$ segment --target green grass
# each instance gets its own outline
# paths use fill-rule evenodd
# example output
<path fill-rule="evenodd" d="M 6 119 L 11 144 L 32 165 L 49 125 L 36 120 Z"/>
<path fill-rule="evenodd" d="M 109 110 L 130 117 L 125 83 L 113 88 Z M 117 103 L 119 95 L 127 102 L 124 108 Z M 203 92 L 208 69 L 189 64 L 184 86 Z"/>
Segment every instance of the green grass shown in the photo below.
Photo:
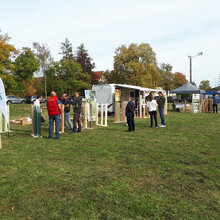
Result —
<path fill-rule="evenodd" d="M 31 137 L 31 126 L 11 125 L 12 132 L 8 138 L 6 134 L 2 134 L 2 142 L 3 148 L 0 152 L 0 219 L 219 219 L 220 195 L 219 191 L 220 187 L 219 175 L 220 171 L 219 155 L 220 139 L 220 114 L 187 114 L 171 112 L 166 118 L 167 128 L 149 129 L 149 119 L 136 119 L 136 131 L 131 133 L 125 132 L 128 128 L 123 124 L 113 124 L 113 118 L 109 120 L 108 128 L 96 127 L 92 130 L 83 130 L 82 133 L 72 134 L 68 132 L 61 134 L 61 140 L 48 140 L 48 122 L 42 124 L 42 139 L 35 139 Z M 31 115 L 30 105 L 11 105 L 11 118 L 17 118 Z M 46 111 L 42 114 L 47 119 Z"/>

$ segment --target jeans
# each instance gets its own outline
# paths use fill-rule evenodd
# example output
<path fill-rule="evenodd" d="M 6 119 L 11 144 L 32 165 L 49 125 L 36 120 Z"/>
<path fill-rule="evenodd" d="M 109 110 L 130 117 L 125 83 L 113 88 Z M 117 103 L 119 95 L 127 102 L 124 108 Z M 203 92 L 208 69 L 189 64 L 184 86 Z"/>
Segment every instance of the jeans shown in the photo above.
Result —
<path fill-rule="evenodd" d="M 129 131 L 135 131 L 134 117 L 135 116 L 127 116 L 128 130 Z"/>
<path fill-rule="evenodd" d="M 153 127 L 153 117 L 155 121 L 155 126 L 157 127 L 158 126 L 157 123 L 157 111 L 151 111 L 150 113 L 149 111 L 151 122 L 151 126 L 149 127 Z"/>
<path fill-rule="evenodd" d="M 165 125 L 165 120 L 164 113 L 164 109 L 162 108 L 158 110 L 160 111 L 159 112 L 161 120 L 161 124 L 164 125 Z"/>
<path fill-rule="evenodd" d="M 81 132 L 81 124 L 80 113 L 76 112 L 74 112 L 74 116 L 73 120 L 74 126 L 73 130 L 76 131 L 77 129 L 77 124 L 78 126 L 78 131 Z"/>
<path fill-rule="evenodd" d="M 60 117 L 60 113 L 59 115 L 51 116 L 49 116 L 49 138 L 52 138 L 53 136 L 53 124 L 55 120 L 55 131 L 56 139 L 60 139 L 59 129 Z"/>
<path fill-rule="evenodd" d="M 218 113 L 218 104 L 213 104 L 213 113 L 216 113 L 214 112 Z"/>
<path fill-rule="evenodd" d="M 68 122 L 71 128 L 72 129 L 73 129 L 73 125 L 70 119 L 70 112 L 65 112 L 64 115 L 64 127 L 66 130 L 66 120 Z"/>

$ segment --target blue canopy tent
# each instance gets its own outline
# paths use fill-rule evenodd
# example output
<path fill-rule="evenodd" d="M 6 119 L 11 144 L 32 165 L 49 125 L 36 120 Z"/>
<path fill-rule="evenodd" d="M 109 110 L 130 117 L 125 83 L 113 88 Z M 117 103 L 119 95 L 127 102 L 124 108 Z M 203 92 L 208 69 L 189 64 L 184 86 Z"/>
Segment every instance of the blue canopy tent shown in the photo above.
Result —
<path fill-rule="evenodd" d="M 194 86 L 189 82 L 187 82 L 187 83 L 180 87 L 176 89 L 170 91 L 170 93 L 183 94 L 200 94 L 206 92 L 203 90 L 201 90 Z"/>
<path fill-rule="evenodd" d="M 205 91 L 204 95 L 218 95 L 216 94 L 220 95 L 220 92 L 218 92 L 215 90 L 210 90 L 206 92 Z"/>

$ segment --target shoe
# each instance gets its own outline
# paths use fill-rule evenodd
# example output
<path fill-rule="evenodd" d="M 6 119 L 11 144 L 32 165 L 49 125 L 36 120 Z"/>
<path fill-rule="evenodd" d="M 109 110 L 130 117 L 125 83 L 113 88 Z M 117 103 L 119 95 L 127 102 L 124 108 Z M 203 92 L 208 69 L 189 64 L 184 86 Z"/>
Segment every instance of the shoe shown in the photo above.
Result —
<path fill-rule="evenodd" d="M 76 132 L 77 131 L 73 130 L 69 133 L 71 134 L 76 133 Z"/>
<path fill-rule="evenodd" d="M 77 130 L 76 132 L 81 132 L 81 130 Z"/>
<path fill-rule="evenodd" d="M 158 128 L 158 126 L 155 126 L 155 128 Z"/>
<path fill-rule="evenodd" d="M 160 125 L 160 127 L 167 127 L 164 125 Z"/>
<path fill-rule="evenodd" d="M 150 128 L 153 128 L 153 126 L 150 126 Z"/>

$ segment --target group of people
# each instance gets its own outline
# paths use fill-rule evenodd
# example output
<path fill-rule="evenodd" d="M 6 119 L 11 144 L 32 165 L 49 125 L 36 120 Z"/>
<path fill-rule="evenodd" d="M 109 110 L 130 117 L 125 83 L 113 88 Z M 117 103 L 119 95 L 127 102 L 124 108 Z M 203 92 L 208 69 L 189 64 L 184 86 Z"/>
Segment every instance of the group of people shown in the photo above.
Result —
<path fill-rule="evenodd" d="M 48 138 L 51 139 L 53 138 L 53 126 L 55 121 L 55 133 L 56 139 L 60 139 L 60 135 L 59 128 L 61 116 L 61 105 L 64 105 L 64 129 L 67 129 L 66 123 L 67 121 L 72 131 L 70 133 L 81 132 L 81 123 L 80 116 L 81 112 L 82 100 L 78 93 L 76 92 L 73 99 L 68 98 L 67 94 L 63 94 L 61 101 L 53 90 L 50 97 L 47 101 L 47 108 L 49 119 L 49 134 Z M 164 107 L 165 103 L 165 98 L 162 92 L 158 92 L 159 98 L 157 101 L 153 99 L 152 93 L 151 92 L 147 98 L 147 106 L 150 116 L 150 128 L 153 128 L 153 121 L 155 121 L 155 127 L 158 127 L 157 116 L 157 107 L 158 107 L 161 120 L 161 124 L 160 127 L 165 127 Z M 135 124 L 134 120 L 135 110 L 135 105 L 130 96 L 126 98 L 128 102 L 126 108 L 126 113 L 128 128 L 128 132 L 135 131 Z M 36 101 L 35 101 L 33 106 L 40 107 L 40 101 L 42 100 L 42 96 L 38 96 Z M 73 119 L 73 125 L 70 119 L 70 108 L 71 104 L 73 107 L 74 116 Z"/>
<path fill-rule="evenodd" d="M 159 97 L 157 101 L 153 99 L 153 97 L 152 93 L 150 93 L 146 100 L 147 102 L 147 106 L 150 116 L 151 121 L 150 119 L 151 125 L 150 123 L 150 128 L 153 128 L 153 121 L 155 121 L 155 127 L 158 128 L 157 115 L 157 105 L 158 107 L 161 120 L 161 124 L 160 127 L 166 127 L 165 123 L 164 110 L 165 102 L 165 98 L 162 92 L 158 92 Z M 130 96 L 128 96 L 127 99 L 128 102 L 126 108 L 126 113 L 128 128 L 128 132 L 135 131 L 134 114 L 135 116 L 135 105 Z"/>
<path fill-rule="evenodd" d="M 49 119 L 49 134 L 48 138 L 51 139 L 53 138 L 53 126 L 55 121 L 55 133 L 56 139 L 60 139 L 60 134 L 59 132 L 60 128 L 59 128 L 61 116 L 61 104 L 65 105 L 64 106 L 64 129 L 66 129 L 66 121 L 68 122 L 71 129 L 71 133 L 80 132 L 81 132 L 81 122 L 80 118 L 81 110 L 82 100 L 78 93 L 77 92 L 74 94 L 74 98 L 72 100 L 68 98 L 67 94 L 63 94 L 62 98 L 60 101 L 59 99 L 54 91 L 52 91 L 51 94 L 50 98 L 48 98 L 47 103 L 47 108 Z M 34 102 L 34 106 L 39 107 L 40 107 L 40 101 L 42 100 L 42 96 L 38 96 L 36 101 Z M 70 108 L 71 104 L 73 107 L 74 116 L 73 119 L 73 125 L 70 119 Z"/>

